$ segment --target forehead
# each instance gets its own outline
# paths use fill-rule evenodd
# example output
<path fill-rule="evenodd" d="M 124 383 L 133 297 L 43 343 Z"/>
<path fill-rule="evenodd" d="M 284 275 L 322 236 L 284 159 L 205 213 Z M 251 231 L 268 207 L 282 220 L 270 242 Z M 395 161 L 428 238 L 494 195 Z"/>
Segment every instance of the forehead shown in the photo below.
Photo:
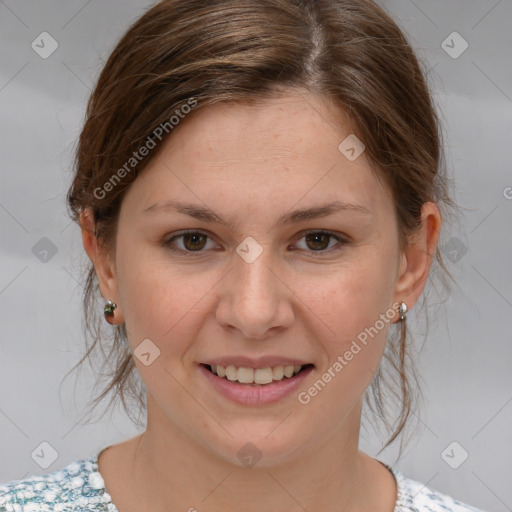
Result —
<path fill-rule="evenodd" d="M 254 104 L 234 103 L 221 103 L 209 106 L 200 111 L 187 123 L 187 118 L 177 132 L 174 142 L 184 149 L 202 159 L 204 164 L 209 160 L 221 161 L 227 149 L 232 156 L 238 156 L 242 162 L 246 156 L 253 161 L 268 158 L 297 158 L 310 152 L 311 145 L 317 146 L 315 153 L 324 152 L 331 153 L 338 148 L 340 136 L 349 135 L 352 131 L 347 117 L 343 111 L 327 104 L 324 98 L 308 93 L 296 93 L 288 95 L 262 100 Z M 172 147 L 173 143 L 172 137 L 169 142 Z"/>
<path fill-rule="evenodd" d="M 336 200 L 358 203 L 373 209 L 386 206 L 387 193 L 373 174 L 370 163 L 364 152 L 352 162 L 340 151 L 339 146 L 348 136 L 353 136 L 351 127 L 345 114 L 315 94 L 298 94 L 266 100 L 256 104 L 220 103 L 202 108 L 176 127 L 156 156 L 133 184 L 141 210 L 156 202 L 183 197 L 217 204 L 225 208 L 234 202 L 245 202 L 247 206 L 278 204 L 291 206 L 299 201 L 301 206 Z"/>

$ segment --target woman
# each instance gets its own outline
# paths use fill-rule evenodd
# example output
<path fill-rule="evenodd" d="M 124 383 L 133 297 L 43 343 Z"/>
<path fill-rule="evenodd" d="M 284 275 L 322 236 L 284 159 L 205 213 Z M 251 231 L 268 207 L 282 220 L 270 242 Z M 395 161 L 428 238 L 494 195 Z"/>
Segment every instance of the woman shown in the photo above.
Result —
<path fill-rule="evenodd" d="M 407 376 L 406 316 L 423 293 L 433 262 L 443 263 L 437 246 L 442 222 L 441 208 L 451 206 L 443 170 L 437 116 L 418 61 L 400 29 L 373 1 L 223 0 L 211 2 L 174 0 L 158 3 L 130 28 L 109 57 L 90 100 L 76 158 L 76 174 L 67 196 L 72 215 L 82 229 L 83 245 L 91 261 L 85 297 L 86 319 L 95 339 L 86 356 L 101 339 L 93 320 L 96 285 L 104 298 L 103 317 L 112 327 L 116 372 L 100 399 L 113 389 L 121 398 L 137 392 L 136 375 L 144 382 L 139 398 L 148 415 L 145 432 L 50 474 L 1 486 L 0 504 L 7 510 L 47 510 L 192 511 L 329 510 L 389 512 L 404 510 L 477 510 L 411 479 L 358 449 L 363 399 L 370 388 L 381 412 L 381 361 L 386 358 L 398 372 L 399 419 L 388 445 L 402 432 L 411 413 L 414 386 Z"/>

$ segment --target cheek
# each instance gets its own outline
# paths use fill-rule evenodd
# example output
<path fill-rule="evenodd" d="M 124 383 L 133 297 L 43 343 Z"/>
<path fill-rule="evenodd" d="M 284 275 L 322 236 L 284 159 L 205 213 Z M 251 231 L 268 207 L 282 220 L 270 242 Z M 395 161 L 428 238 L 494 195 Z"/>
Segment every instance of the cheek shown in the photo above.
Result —
<path fill-rule="evenodd" d="M 181 274 L 164 260 L 155 258 L 158 251 L 143 248 L 140 243 L 124 241 L 121 236 L 118 245 L 118 286 L 126 325 L 130 338 L 131 345 L 135 346 L 146 338 L 152 339 L 160 347 L 166 333 L 169 333 L 180 318 L 184 317 L 194 297 L 189 297 L 191 288 Z"/>
<path fill-rule="evenodd" d="M 137 369 L 149 392 L 155 397 L 165 397 L 181 407 L 186 407 L 186 401 L 179 383 L 184 381 L 186 376 L 179 362 L 188 349 L 190 340 L 195 338 L 199 324 L 194 304 L 198 303 L 203 293 L 180 271 L 155 259 L 154 254 L 132 251 L 119 259 L 118 265 L 119 287 L 128 339 Z"/>
<path fill-rule="evenodd" d="M 309 275 L 301 278 L 301 288 L 306 303 L 315 314 L 322 319 L 327 330 L 334 337 L 341 340 L 356 335 L 367 327 L 374 324 L 376 320 L 390 308 L 394 290 L 390 264 L 384 257 L 367 258 L 363 255 L 357 261 L 349 262 L 342 267 L 334 268 L 332 272 L 320 278 Z"/>
<path fill-rule="evenodd" d="M 129 341 L 133 351 L 144 339 L 150 339 L 160 350 L 159 362 L 171 367 L 173 360 L 182 359 L 192 341 L 196 339 L 204 321 L 205 309 L 208 303 L 209 292 L 213 292 L 219 279 L 218 273 L 201 271 L 198 264 L 175 265 L 158 249 L 141 247 L 140 242 L 133 241 L 132 245 L 127 242 L 118 246 L 132 249 L 119 252 L 118 265 L 119 290 Z M 146 369 L 142 366 L 141 373 Z"/>
<path fill-rule="evenodd" d="M 322 344 L 326 357 L 321 370 L 330 372 L 324 379 L 338 382 L 331 387 L 355 388 L 362 393 L 370 382 L 381 360 L 394 313 L 392 308 L 393 290 L 393 275 L 389 271 L 393 255 L 373 254 L 368 250 L 367 257 L 363 255 L 354 262 L 338 268 L 329 276 L 314 280 L 309 277 L 302 282 L 308 308 L 322 321 L 321 335 L 317 332 L 318 342 Z"/>
<path fill-rule="evenodd" d="M 322 336 L 316 331 L 316 344 L 321 345 L 324 355 L 315 380 L 298 397 L 301 404 L 314 404 L 312 408 L 319 408 L 325 415 L 325 408 L 328 403 L 333 422 L 342 421 L 346 413 L 360 400 L 371 383 L 382 359 L 393 312 L 391 308 L 382 306 L 386 301 L 373 290 L 373 294 L 365 294 L 356 280 L 351 279 L 344 282 L 345 286 L 322 296 L 312 308 L 321 311 L 324 304 L 324 311 L 331 313 L 322 315 L 330 329 L 322 328 Z M 360 304 L 353 298 L 358 295 L 363 299 Z"/>

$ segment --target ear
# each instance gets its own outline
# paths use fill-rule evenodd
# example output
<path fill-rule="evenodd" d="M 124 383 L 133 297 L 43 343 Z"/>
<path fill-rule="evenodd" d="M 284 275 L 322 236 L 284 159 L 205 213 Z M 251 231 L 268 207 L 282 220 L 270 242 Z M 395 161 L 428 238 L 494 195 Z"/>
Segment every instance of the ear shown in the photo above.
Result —
<path fill-rule="evenodd" d="M 409 241 L 409 246 L 405 253 L 401 256 L 400 266 L 395 289 L 395 302 L 405 302 L 409 311 L 414 306 L 421 294 L 425 286 L 441 230 L 442 219 L 437 205 L 431 202 L 423 203 L 422 210 L 422 225 L 420 231 L 412 235 Z"/>
<path fill-rule="evenodd" d="M 102 295 L 105 299 L 114 301 L 117 305 L 114 316 L 115 320 L 108 323 L 113 323 L 117 324 L 123 322 L 122 311 L 120 307 L 120 301 L 114 262 L 112 256 L 101 244 L 95 234 L 95 225 L 92 210 L 87 208 L 80 213 L 80 222 L 83 245 L 86 252 L 94 265 L 99 285 Z"/>

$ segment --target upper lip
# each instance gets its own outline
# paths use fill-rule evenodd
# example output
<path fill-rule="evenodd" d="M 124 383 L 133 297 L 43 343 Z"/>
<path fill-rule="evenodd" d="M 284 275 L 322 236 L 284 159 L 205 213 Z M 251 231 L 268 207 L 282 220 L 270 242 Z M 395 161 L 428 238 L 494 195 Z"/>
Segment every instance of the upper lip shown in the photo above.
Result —
<path fill-rule="evenodd" d="M 301 360 L 287 357 L 273 356 L 263 356 L 259 358 L 251 358 L 243 356 L 228 356 L 224 357 L 213 358 L 202 362 L 206 365 L 220 365 L 225 367 L 229 366 L 244 367 L 258 369 L 269 367 L 284 366 L 296 366 L 300 365 L 303 366 L 311 363 Z"/>

